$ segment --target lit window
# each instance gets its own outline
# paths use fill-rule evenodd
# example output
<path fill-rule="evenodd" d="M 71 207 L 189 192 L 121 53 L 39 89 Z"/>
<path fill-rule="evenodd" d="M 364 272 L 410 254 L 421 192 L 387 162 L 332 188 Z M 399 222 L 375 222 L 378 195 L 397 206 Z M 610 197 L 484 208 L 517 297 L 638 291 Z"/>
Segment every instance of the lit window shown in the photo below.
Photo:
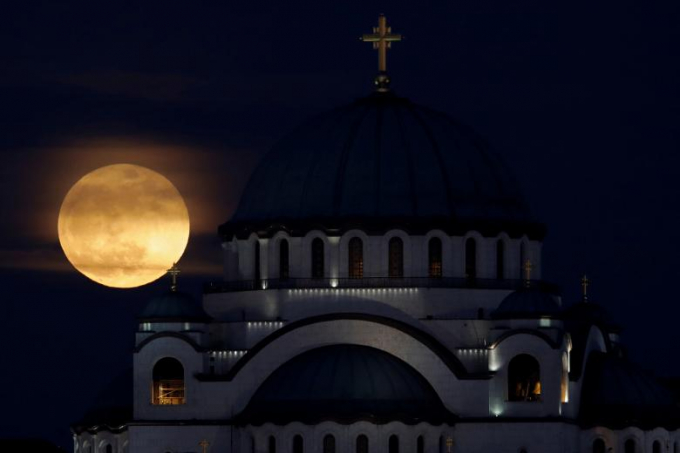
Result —
<path fill-rule="evenodd" d="M 442 257 L 442 241 L 438 238 L 434 237 L 429 240 L 428 246 L 428 273 L 429 277 L 434 278 L 441 278 L 443 274 Z"/>
<path fill-rule="evenodd" d="M 531 402 L 540 401 L 541 395 L 540 369 L 538 361 L 530 355 L 522 354 L 515 357 L 510 361 L 508 369 L 508 396 L 510 401 L 524 401 Z"/>
<path fill-rule="evenodd" d="M 180 362 L 173 358 L 167 357 L 158 361 L 153 369 L 153 404 L 158 405 L 180 405 L 185 403 L 184 368 Z"/>

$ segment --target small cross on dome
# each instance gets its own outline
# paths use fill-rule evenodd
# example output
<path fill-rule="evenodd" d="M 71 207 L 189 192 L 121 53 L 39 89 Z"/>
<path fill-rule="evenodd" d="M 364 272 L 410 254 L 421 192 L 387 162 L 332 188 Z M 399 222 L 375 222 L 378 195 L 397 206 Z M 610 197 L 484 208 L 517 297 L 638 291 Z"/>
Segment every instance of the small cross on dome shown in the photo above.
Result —
<path fill-rule="evenodd" d="M 177 268 L 177 263 L 173 263 L 172 267 L 166 272 L 171 276 L 171 291 L 176 293 L 177 289 L 177 277 L 180 273 L 180 271 L 178 267 Z"/>
<path fill-rule="evenodd" d="M 379 62 L 379 73 L 375 80 L 376 87 L 379 92 L 384 92 L 389 91 L 389 78 L 387 75 L 387 49 L 391 49 L 391 42 L 402 41 L 402 34 L 391 34 L 391 27 L 387 27 L 387 19 L 382 13 L 379 17 L 378 27 L 373 27 L 373 34 L 364 34 L 360 39 L 365 42 L 373 42 L 373 48 L 378 50 Z"/>
<path fill-rule="evenodd" d="M 581 280 L 582 291 L 583 295 L 583 301 L 586 302 L 588 301 L 588 297 L 587 293 L 590 282 L 586 274 L 584 274 Z"/>

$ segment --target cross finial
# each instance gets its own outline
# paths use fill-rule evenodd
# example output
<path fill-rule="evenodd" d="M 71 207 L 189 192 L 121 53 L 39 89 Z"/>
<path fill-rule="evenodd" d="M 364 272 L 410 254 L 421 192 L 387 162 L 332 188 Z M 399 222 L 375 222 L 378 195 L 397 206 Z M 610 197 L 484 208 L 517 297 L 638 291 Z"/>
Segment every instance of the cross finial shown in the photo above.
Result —
<path fill-rule="evenodd" d="M 202 451 L 203 453 L 207 453 L 207 450 L 210 445 L 210 443 L 206 440 L 205 439 L 198 443 L 198 445 L 201 447 L 202 447 Z"/>
<path fill-rule="evenodd" d="M 389 91 L 389 78 L 387 75 L 387 49 L 391 49 L 391 42 L 402 41 L 402 34 L 391 34 L 391 27 L 387 26 L 387 19 L 382 13 L 379 17 L 378 26 L 373 28 L 373 34 L 364 34 L 361 38 L 362 42 L 373 42 L 373 48 L 378 50 L 379 64 L 379 73 L 375 80 L 375 84 L 378 91 L 383 92 Z"/>
<path fill-rule="evenodd" d="M 531 277 L 531 273 L 533 266 L 530 260 L 528 259 L 527 259 L 524 264 L 523 268 L 525 273 L 525 283 L 526 287 L 530 286 Z"/>
<path fill-rule="evenodd" d="M 583 301 L 587 303 L 588 297 L 587 293 L 588 289 L 589 284 L 590 286 L 590 281 L 587 276 L 588 275 L 584 274 L 581 280 L 581 283 L 583 295 Z"/>
<path fill-rule="evenodd" d="M 177 263 L 173 263 L 172 267 L 166 272 L 171 276 L 171 291 L 175 292 L 176 290 L 177 292 L 177 277 L 180 273 L 180 271 L 178 267 L 177 268 Z"/>

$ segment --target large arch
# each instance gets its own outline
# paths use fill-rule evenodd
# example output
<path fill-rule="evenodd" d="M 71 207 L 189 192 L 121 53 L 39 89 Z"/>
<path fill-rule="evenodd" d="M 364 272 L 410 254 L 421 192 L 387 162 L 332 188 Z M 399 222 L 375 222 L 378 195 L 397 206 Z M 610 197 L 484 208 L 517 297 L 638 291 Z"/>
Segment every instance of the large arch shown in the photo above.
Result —
<path fill-rule="evenodd" d="M 239 390 L 234 401 L 234 412 L 242 411 L 265 379 L 275 370 L 298 355 L 323 345 L 350 344 L 367 346 L 384 351 L 406 362 L 427 380 L 450 411 L 456 413 L 464 412 L 464 408 L 455 407 L 460 392 L 474 392 L 473 379 L 491 378 L 487 375 L 475 375 L 468 373 L 458 358 L 429 334 L 403 322 L 372 315 L 344 313 L 345 314 L 324 315 L 295 322 L 275 332 L 250 350 L 230 371 L 226 379 L 232 381 Z"/>

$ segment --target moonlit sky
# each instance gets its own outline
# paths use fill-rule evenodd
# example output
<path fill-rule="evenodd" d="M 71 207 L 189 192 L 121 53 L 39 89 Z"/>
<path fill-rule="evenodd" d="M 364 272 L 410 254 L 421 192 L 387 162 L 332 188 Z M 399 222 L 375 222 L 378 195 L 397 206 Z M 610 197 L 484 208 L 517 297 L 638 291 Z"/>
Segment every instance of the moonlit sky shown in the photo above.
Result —
<path fill-rule="evenodd" d="M 680 375 L 680 362 L 676 357 L 677 282 L 680 276 L 680 170 L 680 3 L 673 1 L 548 2 L 544 0 L 437 1 L 197 2 L 86 2 L 46 0 L 3 5 L 3 24 L 0 28 L 0 219 L 1 339 L 0 378 L 0 436 L 41 436 L 71 449 L 68 425 L 80 417 L 104 386 L 130 365 L 135 315 L 146 299 L 168 287 L 164 280 L 130 292 L 100 287 L 74 271 L 61 252 L 55 231 L 59 206 L 68 189 L 84 174 L 104 165 L 127 162 L 151 168 L 171 180 L 186 199 L 193 231 L 182 265 L 181 287 L 199 297 L 201 282 L 220 275 L 220 251 L 215 228 L 232 214 L 247 178 L 268 147 L 306 117 L 370 93 L 377 60 L 374 51 L 357 37 L 370 31 L 383 11 L 394 30 L 408 39 L 394 45 L 387 62 L 396 93 L 449 114 L 476 129 L 500 152 L 518 177 L 536 217 L 549 226 L 544 248 L 545 277 L 563 286 L 566 304 L 577 300 L 581 273 L 587 271 L 592 280 L 592 299 L 604 305 L 624 327 L 624 339 L 634 360 L 662 375 Z"/>

